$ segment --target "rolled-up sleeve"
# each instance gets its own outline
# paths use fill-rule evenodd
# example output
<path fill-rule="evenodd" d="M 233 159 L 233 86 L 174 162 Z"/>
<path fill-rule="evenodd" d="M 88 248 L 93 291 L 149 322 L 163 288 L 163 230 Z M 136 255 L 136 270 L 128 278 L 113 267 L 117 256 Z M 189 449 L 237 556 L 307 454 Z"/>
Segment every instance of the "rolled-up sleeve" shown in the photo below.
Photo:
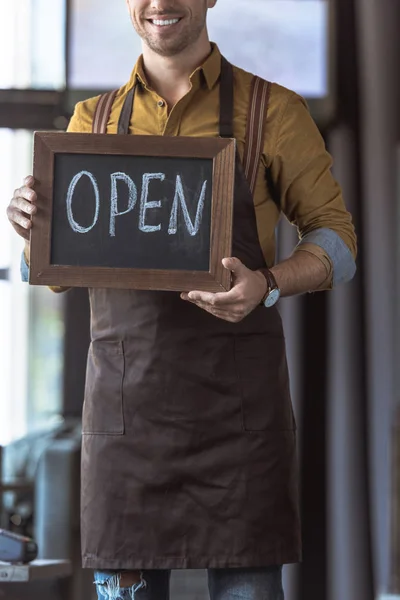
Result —
<path fill-rule="evenodd" d="M 307 241 L 307 251 L 312 252 L 312 243 L 322 248 L 331 262 L 333 269 L 333 284 L 351 279 L 355 271 L 355 261 L 357 249 L 355 232 L 351 216 L 345 205 L 340 187 L 331 172 L 332 158 L 326 149 L 324 141 L 308 110 L 306 103 L 303 98 L 294 93 L 287 99 L 287 104 L 283 112 L 276 140 L 276 145 L 270 165 L 271 174 L 279 189 L 282 210 L 290 222 L 298 228 L 300 243 L 296 250 L 301 250 L 301 240 Z M 332 286 L 327 282 L 326 288 Z"/>
<path fill-rule="evenodd" d="M 340 236 L 334 231 L 330 229 L 323 228 L 312 231 L 303 237 L 294 251 L 307 251 L 318 257 L 326 266 L 326 261 L 329 260 L 330 269 L 328 274 L 330 287 L 335 288 L 338 284 L 350 281 L 354 277 L 356 270 L 356 263 L 349 249 Z M 320 289 L 326 289 L 326 284 Z"/>
<path fill-rule="evenodd" d="M 26 260 L 24 252 L 21 253 L 20 266 L 20 273 L 22 282 L 28 282 L 29 280 L 29 267 Z"/>

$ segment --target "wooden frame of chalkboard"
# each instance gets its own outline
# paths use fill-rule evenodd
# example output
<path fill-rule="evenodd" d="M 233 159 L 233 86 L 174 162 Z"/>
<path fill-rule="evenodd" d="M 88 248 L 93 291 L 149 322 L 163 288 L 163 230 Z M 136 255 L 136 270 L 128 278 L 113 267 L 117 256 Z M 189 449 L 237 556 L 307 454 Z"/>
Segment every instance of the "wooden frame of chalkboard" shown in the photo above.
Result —
<path fill-rule="evenodd" d="M 231 274 L 222 266 L 222 259 L 231 255 L 236 144 L 234 139 L 115 135 L 36 132 L 34 140 L 34 174 L 38 210 L 33 219 L 31 234 L 30 272 L 29 283 L 35 285 L 181 291 L 202 290 L 217 292 L 231 289 Z M 122 181 L 124 173 L 118 172 L 112 174 L 105 200 L 101 200 L 102 186 L 88 188 L 97 181 L 85 167 L 87 158 L 95 168 L 105 172 L 105 158 L 109 167 L 124 164 L 144 164 L 153 160 L 164 161 L 169 169 L 187 162 L 190 173 L 197 173 L 197 165 L 202 166 L 211 174 L 212 184 L 209 188 L 209 206 L 207 260 L 199 269 L 193 267 L 190 257 L 178 260 L 177 255 L 185 255 L 186 247 L 174 248 L 174 265 L 165 264 L 167 253 L 154 251 L 157 244 L 149 245 L 147 254 L 143 253 L 141 266 L 126 264 L 127 258 L 121 254 L 123 266 L 111 262 L 119 252 L 103 250 L 108 244 L 117 244 L 115 229 L 123 228 L 121 216 L 137 208 L 137 189 L 131 179 Z M 93 213 L 93 203 L 95 198 L 95 225 L 103 205 L 108 207 L 109 220 L 103 227 L 100 243 L 82 243 L 83 234 L 95 229 L 94 225 L 87 227 L 77 224 L 73 215 L 71 198 L 76 185 L 81 185 L 78 174 L 72 181 L 69 174 L 70 186 L 65 186 L 65 172 L 72 163 L 81 176 L 86 175 L 87 192 L 85 198 Z M 196 232 L 193 222 L 193 209 L 190 217 L 183 195 L 183 183 L 177 174 L 172 210 L 167 234 L 180 234 L 181 245 L 186 243 L 182 231 L 186 227 L 185 234 L 190 243 Z M 161 208 L 162 202 L 148 202 L 148 197 L 143 201 L 145 187 L 148 191 L 150 179 L 162 179 L 161 174 L 147 174 L 137 181 L 142 183 L 139 218 L 141 240 L 138 252 L 150 240 L 160 239 L 161 226 L 144 225 L 143 212 L 149 208 Z M 127 210 L 118 212 L 116 196 L 117 185 L 124 187 L 127 182 L 135 195 Z M 200 198 L 197 202 L 196 223 L 198 222 L 199 206 L 205 187 L 201 188 L 193 186 Z M 125 237 L 124 251 L 134 243 L 134 235 L 127 237 L 129 230 Z M 162 266 L 153 268 L 151 261 L 153 255 Z M 156 232 L 160 237 L 142 235 L 143 231 Z M 74 230 L 66 234 L 68 219 Z M 76 254 L 79 244 L 83 248 L 81 257 Z M 78 210 L 80 202 L 74 201 L 73 210 Z M 164 235 L 169 243 L 173 236 L 166 237 L 164 224 Z M 131 221 L 131 231 L 137 230 Z M 103 235 L 109 222 L 109 232 Z M 148 210 L 147 218 L 155 213 Z M 105 260 L 99 263 L 102 252 Z M 206 255 L 203 247 L 203 264 Z M 191 265 L 188 269 L 185 260 Z"/>

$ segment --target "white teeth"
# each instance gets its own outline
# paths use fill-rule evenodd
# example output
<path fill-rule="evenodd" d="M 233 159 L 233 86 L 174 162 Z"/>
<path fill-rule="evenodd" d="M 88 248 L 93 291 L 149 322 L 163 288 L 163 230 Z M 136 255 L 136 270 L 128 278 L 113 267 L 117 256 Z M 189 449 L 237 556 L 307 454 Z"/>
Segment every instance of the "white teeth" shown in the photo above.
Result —
<path fill-rule="evenodd" d="M 164 26 L 171 25 L 175 24 L 179 22 L 179 19 L 161 20 L 156 20 L 154 19 L 152 20 L 153 24 L 154 24 L 158 26 Z"/>

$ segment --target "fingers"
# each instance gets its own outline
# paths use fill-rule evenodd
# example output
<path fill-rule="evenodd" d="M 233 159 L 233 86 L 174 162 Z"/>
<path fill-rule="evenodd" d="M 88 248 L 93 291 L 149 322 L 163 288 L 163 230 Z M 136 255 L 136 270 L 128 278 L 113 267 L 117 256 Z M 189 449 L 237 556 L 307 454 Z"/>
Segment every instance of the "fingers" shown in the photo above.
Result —
<path fill-rule="evenodd" d="M 32 226 L 31 218 L 37 211 L 37 207 L 35 204 L 37 200 L 37 194 L 32 188 L 35 182 L 34 178 L 32 176 L 28 176 L 23 180 L 24 185 L 14 191 L 14 195 L 7 209 L 7 216 L 15 230 L 20 236 L 29 241 L 30 234 L 30 230 Z"/>
<path fill-rule="evenodd" d="M 222 259 L 223 267 L 234 274 L 234 286 L 227 292 L 214 293 L 198 291 L 191 291 L 186 299 L 198 302 L 198 301 L 211 304 L 216 307 L 227 307 L 240 304 L 245 300 L 243 293 L 243 284 L 248 276 L 251 272 L 238 258 L 231 257 Z"/>
<path fill-rule="evenodd" d="M 29 186 L 25 185 L 15 190 L 14 193 L 12 201 L 15 200 L 22 199 L 30 203 L 35 203 L 37 200 L 37 195 L 35 191 Z"/>
<path fill-rule="evenodd" d="M 238 275 L 242 272 L 246 272 L 247 268 L 238 258 L 234 257 L 227 257 L 229 258 L 224 258 L 222 261 L 224 268 Z"/>
<path fill-rule="evenodd" d="M 30 230 L 32 226 L 31 222 L 29 219 L 24 225 L 20 225 L 17 221 L 12 219 L 9 216 L 9 219 L 14 229 L 17 233 L 19 235 L 23 238 L 28 241 L 30 240 Z"/>
<path fill-rule="evenodd" d="M 239 304 L 243 300 L 241 290 L 239 287 L 234 287 L 228 292 L 224 292 L 216 293 L 197 291 L 192 291 L 187 294 L 188 298 L 184 298 L 196 302 L 201 302 L 213 305 L 213 306 L 221 308 L 228 307 Z"/>
<path fill-rule="evenodd" d="M 37 208 L 34 203 L 36 200 L 36 194 L 34 200 L 27 200 L 25 196 L 20 196 L 12 198 L 11 204 L 12 208 L 16 209 L 20 211 L 29 215 L 33 215 L 37 212 Z"/>
<path fill-rule="evenodd" d="M 18 188 L 14 191 L 13 197 L 10 204 L 14 204 L 18 200 L 24 200 L 29 203 L 35 203 L 37 200 L 37 195 L 33 188 L 35 180 L 32 176 L 28 176 L 24 178 L 22 187 Z"/>
<path fill-rule="evenodd" d="M 23 181 L 24 185 L 26 186 L 33 187 L 33 186 L 35 182 L 35 178 L 34 180 L 33 176 L 29 175 L 30 176 L 25 177 Z"/>
<path fill-rule="evenodd" d="M 234 277 L 234 284 L 230 291 L 215 293 L 204 291 L 192 291 L 188 293 L 182 293 L 181 298 L 192 303 L 219 318 L 235 323 L 240 322 L 259 304 L 260 294 L 260 285 L 257 274 L 250 270 L 238 259 L 234 257 L 224 258 L 222 262 L 224 267 L 233 273 Z"/>
<path fill-rule="evenodd" d="M 235 310 L 231 307 L 221 307 L 212 303 L 199 300 L 194 300 L 189 297 L 193 294 L 182 293 L 181 298 L 195 305 L 199 308 L 208 312 L 214 316 L 229 322 L 236 323 L 240 321 L 245 317 L 247 313 L 242 310 L 235 307 Z"/>
<path fill-rule="evenodd" d="M 14 224 L 14 228 L 17 233 L 25 240 L 29 242 L 30 240 L 30 233 L 31 225 L 28 229 L 24 228 L 17 224 Z"/>
<path fill-rule="evenodd" d="M 238 316 L 223 310 L 214 307 L 204 303 L 196 302 L 191 302 L 199 308 L 205 311 L 222 320 L 233 322 L 237 322 L 240 320 Z"/>
<path fill-rule="evenodd" d="M 32 221 L 19 210 L 9 206 L 7 209 L 7 215 L 9 220 L 16 231 L 20 235 L 26 239 L 29 239 L 29 233 L 32 226 Z"/>

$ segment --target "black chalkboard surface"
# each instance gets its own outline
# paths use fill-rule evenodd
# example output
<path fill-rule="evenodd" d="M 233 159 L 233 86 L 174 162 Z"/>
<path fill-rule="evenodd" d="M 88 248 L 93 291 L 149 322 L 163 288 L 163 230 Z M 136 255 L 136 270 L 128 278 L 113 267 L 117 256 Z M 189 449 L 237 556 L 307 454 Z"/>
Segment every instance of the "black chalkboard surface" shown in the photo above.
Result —
<path fill-rule="evenodd" d="M 209 159 L 180 158 L 179 163 L 174 159 L 154 157 L 59 154 L 55 158 L 55 187 L 53 193 L 53 211 L 51 264 L 61 265 L 193 270 L 209 271 L 210 262 L 210 245 L 213 161 Z"/>
<path fill-rule="evenodd" d="M 222 258 L 231 254 L 235 147 L 235 140 L 216 138 L 194 138 L 45 133 L 35 133 L 34 170 L 38 200 L 38 211 L 34 218 L 31 239 L 30 283 L 48 285 L 184 290 L 201 289 L 215 291 L 230 288 L 230 277 L 221 264 Z"/>

